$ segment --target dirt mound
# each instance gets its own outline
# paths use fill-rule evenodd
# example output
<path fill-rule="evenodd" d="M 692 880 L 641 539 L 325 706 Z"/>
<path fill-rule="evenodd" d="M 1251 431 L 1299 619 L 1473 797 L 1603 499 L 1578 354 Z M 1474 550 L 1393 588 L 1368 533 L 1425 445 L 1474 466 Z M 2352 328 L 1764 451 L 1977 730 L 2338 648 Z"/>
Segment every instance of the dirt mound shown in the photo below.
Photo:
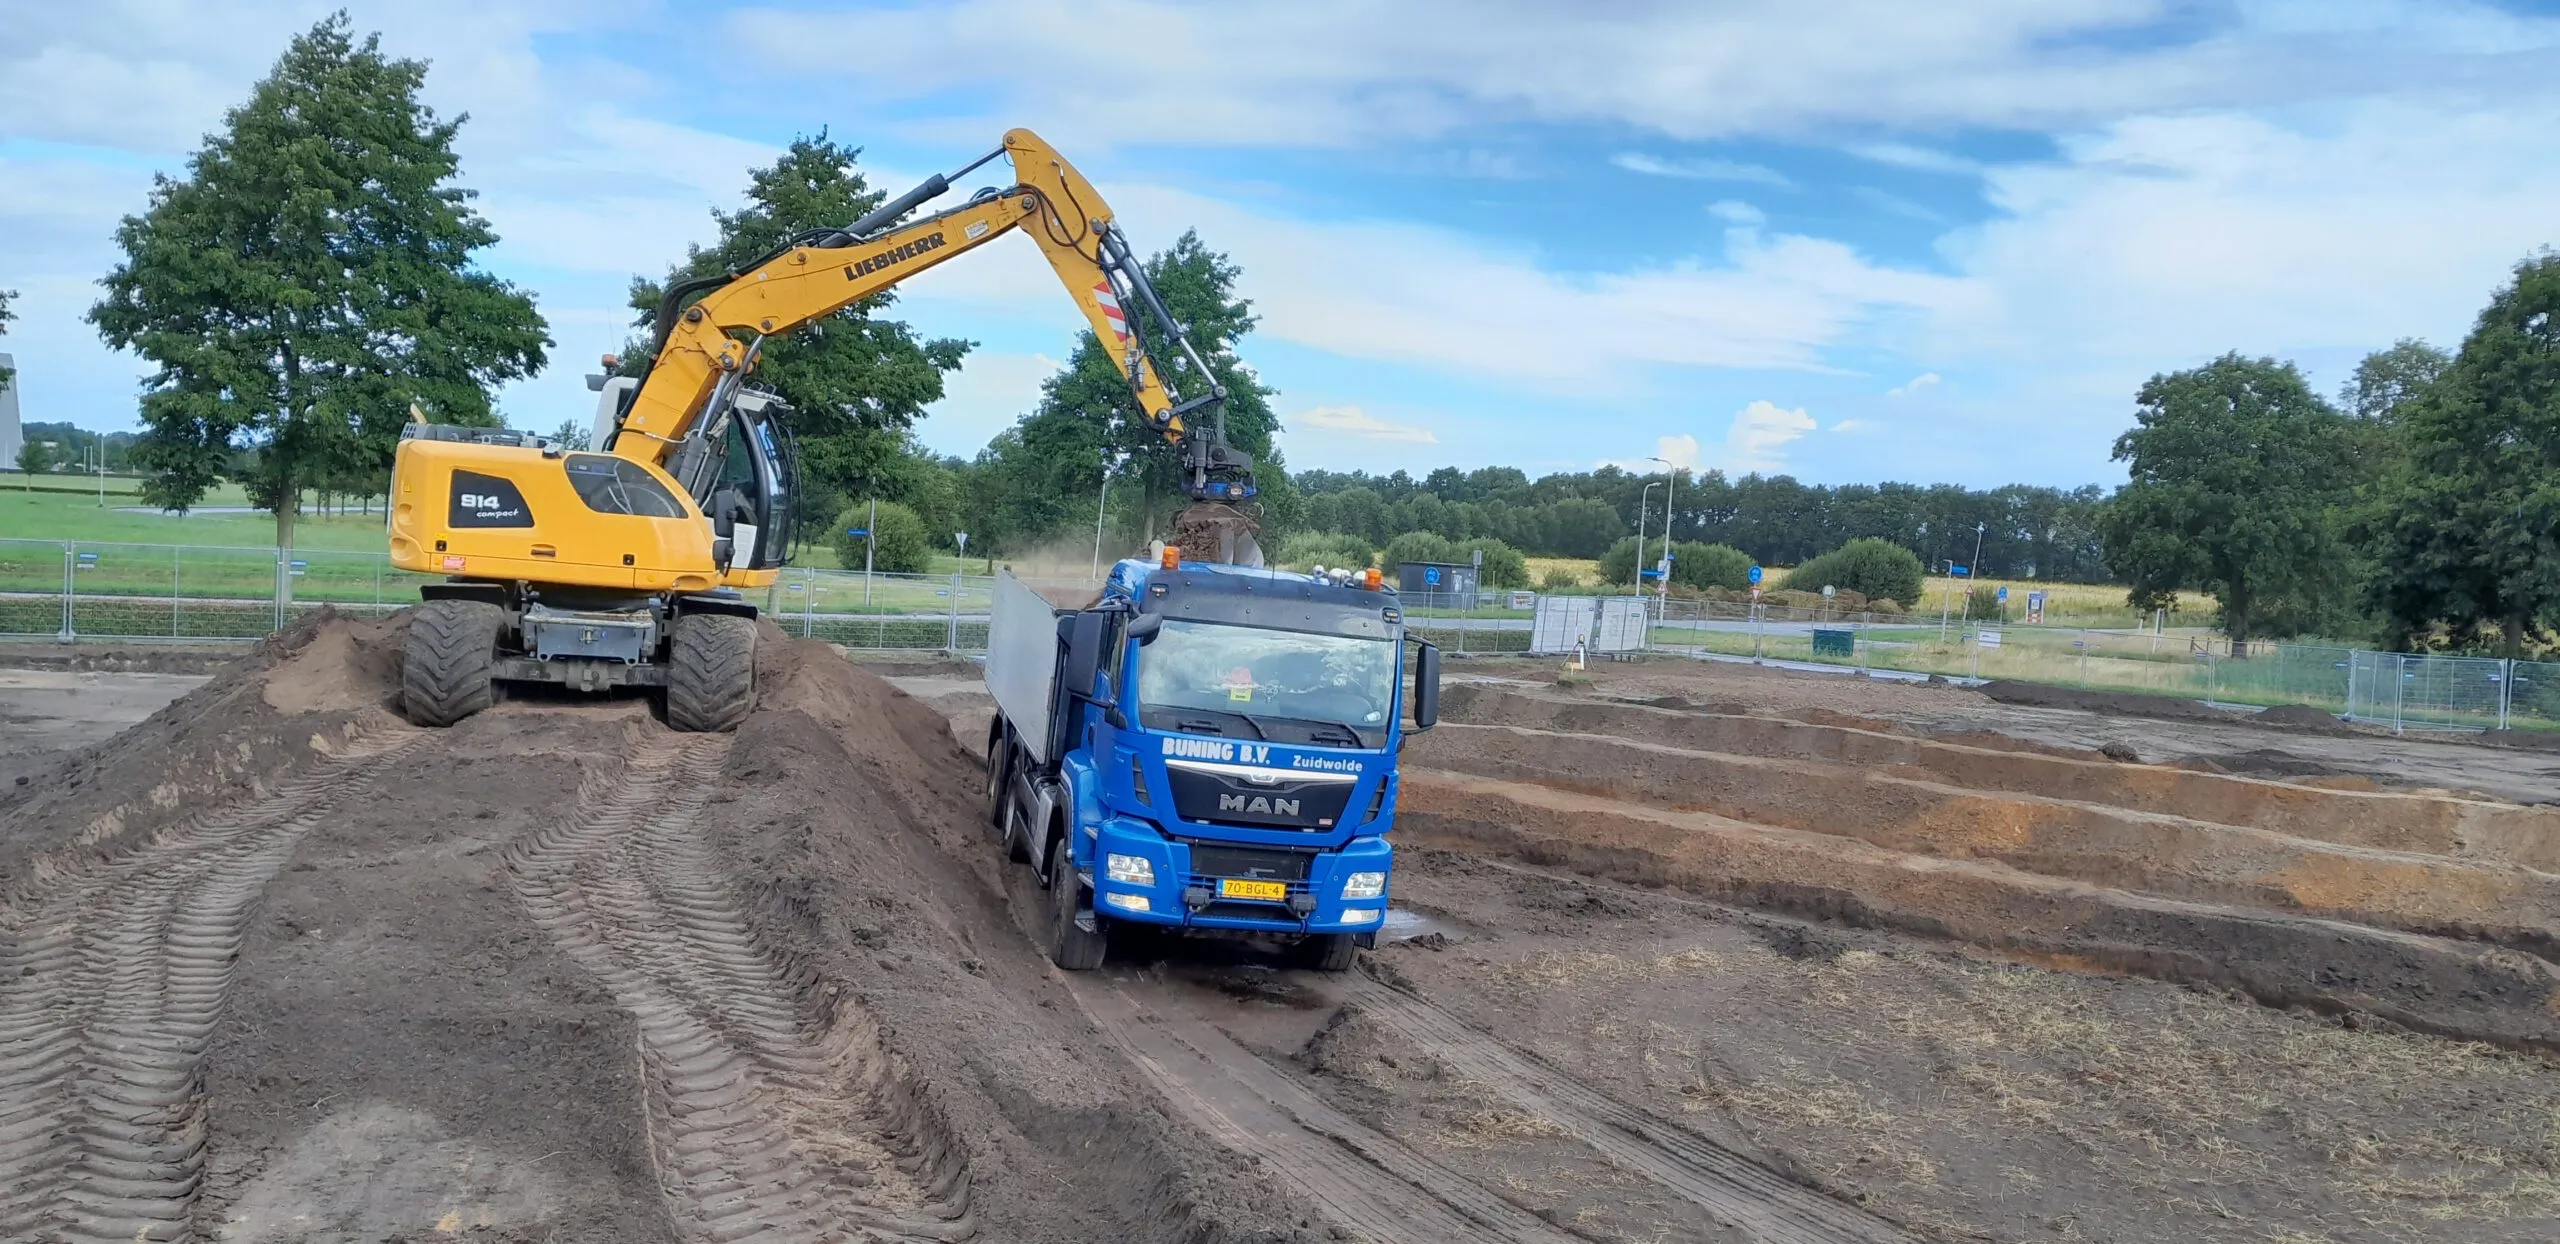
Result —
<path fill-rule="evenodd" d="M 2073 709 L 2111 715 L 2225 723 L 2241 720 L 2241 715 L 2212 707 L 2199 700 L 2171 696 L 2063 687 L 2003 679 L 1986 682 L 1978 690 L 1997 702 L 2022 706 Z"/>
<path fill-rule="evenodd" d="M 2353 733 L 2336 714 L 2309 705 L 2279 705 L 2264 710 L 2249 718 L 2252 724 L 2271 727 L 2343 734 Z"/>
<path fill-rule="evenodd" d="M 966 1157 L 970 1211 L 986 1240 L 1249 1240 L 1296 1217 L 1269 1186 L 1163 1120 L 1152 1096 L 1093 1035 L 1016 919 L 1011 881 L 981 810 L 977 758 L 958 745 L 944 716 L 822 646 L 765 630 L 758 651 L 759 709 L 740 727 L 703 833 L 741 897 L 747 925 L 790 964 L 805 993 L 870 1016 L 893 1079 L 937 1125 L 926 1129 Z"/>
<path fill-rule="evenodd" d="M 176 824 L 204 808 L 272 785 L 286 774 L 343 749 L 356 733 L 392 724 L 352 691 L 363 683 L 339 670 L 361 666 L 384 624 L 352 621 L 325 607 L 220 667 L 211 680 L 113 738 L 0 795 L 0 895 L 74 857 L 105 858 Z M 320 694 L 272 690 L 280 683 L 320 687 Z"/>

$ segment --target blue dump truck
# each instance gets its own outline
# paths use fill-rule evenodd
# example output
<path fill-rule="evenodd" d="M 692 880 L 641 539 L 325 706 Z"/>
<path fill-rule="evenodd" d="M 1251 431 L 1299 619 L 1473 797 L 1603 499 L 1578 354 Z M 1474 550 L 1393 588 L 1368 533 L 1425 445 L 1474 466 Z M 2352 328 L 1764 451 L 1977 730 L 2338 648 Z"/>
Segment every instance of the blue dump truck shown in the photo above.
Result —
<path fill-rule="evenodd" d="M 1431 728 L 1437 717 L 1440 652 L 1407 634 L 1400 604 L 1374 571 L 1303 574 L 1212 563 L 1185 563 L 1169 548 L 1156 559 L 1117 562 L 1100 592 L 1067 604 L 1006 573 L 995 588 L 985 680 L 998 708 L 987 738 L 987 813 L 1013 859 L 1031 864 L 1046 893 L 1041 932 L 1055 964 L 1086 971 L 1103 962 L 1114 926 L 1143 925 L 1207 934 L 1278 937 L 1301 965 L 1339 972 L 1384 924 L 1390 896 L 1397 753 L 1405 733 Z"/>

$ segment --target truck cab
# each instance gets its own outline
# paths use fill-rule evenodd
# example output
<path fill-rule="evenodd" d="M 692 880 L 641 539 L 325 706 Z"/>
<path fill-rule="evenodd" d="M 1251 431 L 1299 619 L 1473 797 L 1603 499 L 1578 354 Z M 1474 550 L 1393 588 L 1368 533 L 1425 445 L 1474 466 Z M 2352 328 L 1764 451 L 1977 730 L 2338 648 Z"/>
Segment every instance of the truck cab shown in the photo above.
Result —
<path fill-rule="evenodd" d="M 1340 971 L 1383 925 L 1391 893 L 1397 752 L 1406 734 L 1437 721 L 1439 651 L 1406 635 L 1399 601 L 1374 573 L 1303 574 L 1182 560 L 1171 549 L 1157 559 L 1116 563 L 1097 599 L 1067 607 L 1008 575 L 997 586 L 985 677 L 999 708 L 988 733 L 988 815 L 1014 858 L 1030 863 L 1046 888 L 1048 949 L 1062 968 L 1096 967 L 1114 924 L 1147 924 L 1199 933 L 1282 937 L 1309 966 Z"/>

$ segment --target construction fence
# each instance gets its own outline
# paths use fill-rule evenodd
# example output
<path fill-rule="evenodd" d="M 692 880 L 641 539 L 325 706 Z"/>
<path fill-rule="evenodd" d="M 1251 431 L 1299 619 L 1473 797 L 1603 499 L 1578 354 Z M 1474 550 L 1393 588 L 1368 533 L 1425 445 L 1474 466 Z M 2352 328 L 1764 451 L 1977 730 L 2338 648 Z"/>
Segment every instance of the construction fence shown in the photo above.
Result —
<path fill-rule="evenodd" d="M 2175 695 L 2234 705 L 2305 705 L 2395 730 L 2560 729 L 2560 664 L 2383 652 L 2299 643 L 2233 644 L 2201 628 L 2102 629 L 1884 612 L 1845 612 L 1733 601 L 1571 596 L 1542 605 L 1540 592 L 1403 593 L 1408 628 L 1456 655 L 1570 651 L 1578 638 L 1594 657 L 1646 652 L 1864 671 L 1881 676 L 2011 679 L 2092 689 Z M 254 639 L 276 631 L 325 604 L 359 616 L 384 614 L 415 602 L 423 576 L 392 569 L 383 554 L 0 539 L 0 638 L 118 642 Z M 963 656 L 984 652 L 993 579 L 979 575 L 914 575 L 789 568 L 757 604 L 788 633 L 860 650 L 938 651 Z M 1575 624 L 1598 633 L 1568 637 Z"/>

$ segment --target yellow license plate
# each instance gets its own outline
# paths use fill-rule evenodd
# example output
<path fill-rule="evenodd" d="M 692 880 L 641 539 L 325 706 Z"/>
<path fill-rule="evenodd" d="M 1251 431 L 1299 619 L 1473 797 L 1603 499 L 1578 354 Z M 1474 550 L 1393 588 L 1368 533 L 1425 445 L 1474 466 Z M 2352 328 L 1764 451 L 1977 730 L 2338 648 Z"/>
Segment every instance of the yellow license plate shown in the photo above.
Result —
<path fill-rule="evenodd" d="M 1287 885 L 1279 882 L 1238 879 L 1221 879 L 1220 884 L 1220 894 L 1224 897 L 1281 901 L 1287 898 Z"/>

